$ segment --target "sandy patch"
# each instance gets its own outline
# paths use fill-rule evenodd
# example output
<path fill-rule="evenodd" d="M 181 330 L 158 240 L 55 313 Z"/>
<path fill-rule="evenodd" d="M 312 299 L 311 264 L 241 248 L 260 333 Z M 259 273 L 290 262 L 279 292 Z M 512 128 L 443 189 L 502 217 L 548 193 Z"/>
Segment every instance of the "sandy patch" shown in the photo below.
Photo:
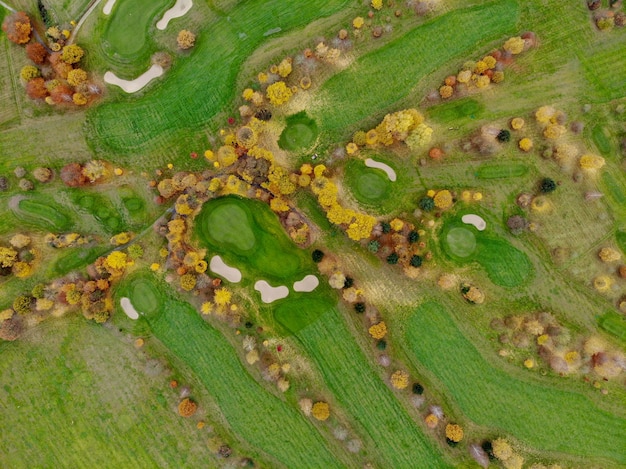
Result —
<path fill-rule="evenodd" d="M 137 320 L 139 318 L 139 314 L 134 307 L 131 302 L 130 299 L 126 297 L 122 297 L 120 300 L 120 305 L 125 313 L 129 318 L 133 320 Z"/>
<path fill-rule="evenodd" d="M 114 6 L 117 0 L 108 0 L 104 6 L 103 9 L 103 13 L 108 16 L 111 13 Z"/>
<path fill-rule="evenodd" d="M 476 229 L 480 231 L 484 231 L 486 227 L 486 221 L 481 217 L 477 215 L 473 214 L 468 214 L 463 216 L 461 220 L 462 220 L 463 223 L 473 225 Z"/>
<path fill-rule="evenodd" d="M 157 29 L 161 30 L 165 30 L 170 20 L 183 16 L 192 8 L 193 4 L 193 0 L 177 0 L 174 6 L 164 13 L 163 17 L 156 24 Z"/>
<path fill-rule="evenodd" d="M 219 255 L 216 255 L 211 258 L 209 266 L 210 270 L 215 273 L 223 277 L 230 282 L 237 283 L 241 281 L 242 275 L 240 271 L 236 268 L 226 265 L 222 259 Z"/>
<path fill-rule="evenodd" d="M 310 292 L 316 289 L 319 284 L 318 278 L 314 275 L 306 275 L 302 280 L 294 282 L 293 287 L 294 291 L 299 292 Z"/>
<path fill-rule="evenodd" d="M 384 163 L 376 161 L 370 158 L 365 160 L 365 164 L 367 167 L 379 169 L 383 170 L 387 175 L 390 181 L 395 182 L 397 178 L 396 173 L 391 167 Z"/>
<path fill-rule="evenodd" d="M 126 80 L 118 78 L 113 72 L 107 71 L 104 75 L 104 80 L 106 83 L 118 86 L 128 93 L 134 93 L 140 90 L 147 85 L 150 81 L 163 75 L 164 69 L 159 65 L 153 64 L 150 69 L 135 79 L 133 80 Z"/>
<path fill-rule="evenodd" d="M 288 297 L 289 291 L 287 287 L 283 285 L 276 287 L 272 287 L 269 283 L 264 280 L 260 280 L 255 283 L 254 288 L 261 293 L 261 298 L 264 303 L 270 303 L 277 300 L 282 299 Z"/>

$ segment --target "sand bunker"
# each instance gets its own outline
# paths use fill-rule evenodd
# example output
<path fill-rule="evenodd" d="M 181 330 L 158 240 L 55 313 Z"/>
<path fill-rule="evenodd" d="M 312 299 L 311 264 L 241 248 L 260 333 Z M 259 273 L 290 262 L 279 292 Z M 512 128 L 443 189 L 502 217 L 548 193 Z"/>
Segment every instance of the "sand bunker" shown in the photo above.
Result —
<path fill-rule="evenodd" d="M 131 302 L 129 298 L 123 296 L 120 300 L 120 305 L 127 316 L 131 319 L 136 320 L 139 318 L 139 314 L 134 307 Z"/>
<path fill-rule="evenodd" d="M 224 263 L 223 259 L 218 255 L 211 257 L 209 266 L 210 270 L 215 273 L 223 277 L 227 280 L 231 282 L 236 283 L 240 282 L 242 278 L 242 274 L 239 270 Z"/>
<path fill-rule="evenodd" d="M 294 291 L 299 292 L 310 292 L 316 289 L 319 284 L 318 278 L 314 275 L 306 275 L 302 280 L 294 282 L 293 287 Z"/>
<path fill-rule="evenodd" d="M 164 13 L 163 17 L 156 24 L 157 29 L 161 30 L 165 30 L 170 20 L 183 16 L 192 8 L 193 4 L 192 0 L 177 0 L 174 6 Z"/>
<path fill-rule="evenodd" d="M 470 224 L 474 226 L 477 230 L 481 231 L 485 230 L 486 226 L 486 221 L 481 217 L 477 215 L 473 214 L 467 214 L 462 217 L 462 222 L 466 224 Z"/>
<path fill-rule="evenodd" d="M 255 282 L 254 288 L 261 293 L 261 298 L 264 303 L 270 303 L 276 300 L 282 299 L 287 297 L 289 293 L 288 287 L 282 285 L 277 287 L 273 287 L 267 282 L 263 280 Z"/>
<path fill-rule="evenodd" d="M 103 12 L 105 15 L 109 15 L 111 13 L 114 6 L 117 0 L 108 0 L 104 6 L 103 8 Z"/>
<path fill-rule="evenodd" d="M 391 167 L 384 163 L 376 161 L 370 158 L 365 160 L 365 164 L 367 167 L 379 169 L 383 170 L 387 175 L 390 181 L 395 182 L 397 178 L 396 173 Z"/>
<path fill-rule="evenodd" d="M 128 93 L 134 93 L 140 90 L 147 85 L 150 81 L 163 75 L 164 69 L 159 65 L 153 64 L 150 69 L 135 79 L 133 80 L 126 80 L 118 78 L 113 72 L 107 71 L 104 75 L 104 82 L 118 86 Z"/>

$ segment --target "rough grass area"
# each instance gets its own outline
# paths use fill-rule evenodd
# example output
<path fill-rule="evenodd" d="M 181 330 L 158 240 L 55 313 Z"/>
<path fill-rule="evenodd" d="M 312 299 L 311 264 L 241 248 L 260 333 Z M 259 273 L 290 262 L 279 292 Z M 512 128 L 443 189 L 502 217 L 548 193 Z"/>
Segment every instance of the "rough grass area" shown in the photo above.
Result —
<path fill-rule="evenodd" d="M 329 79 L 321 88 L 322 103 L 327 104 L 313 112 L 322 131 L 337 141 L 357 124 L 371 115 L 373 109 L 386 110 L 403 98 L 418 84 L 421 79 L 438 70 L 454 58 L 471 56 L 481 43 L 485 44 L 514 31 L 518 15 L 518 6 L 515 0 L 503 0 L 452 11 L 403 35 L 381 48 L 358 59 L 353 66 Z"/>
<path fill-rule="evenodd" d="M 305 111 L 286 117 L 286 127 L 282 132 L 278 141 L 279 146 L 284 150 L 293 151 L 297 151 L 306 149 L 312 146 L 315 142 L 318 136 L 319 132 L 316 122 L 307 115 Z"/>
<path fill-rule="evenodd" d="M 377 373 L 355 341 L 336 308 L 332 308 L 320 319 L 301 331 L 297 335 L 308 354 L 317 364 L 326 384 L 334 394 L 334 398 L 355 424 L 365 446 L 370 448 L 377 457 L 380 467 L 413 467 L 419 460 L 419 466 L 426 468 L 440 468 L 448 466 L 439 451 L 402 406 L 387 384 L 380 379 Z"/>
<path fill-rule="evenodd" d="M 3 65 L 0 70 L 0 101 L 2 104 L 0 107 L 0 129 L 18 121 L 20 116 L 18 104 L 15 94 L 14 84 L 19 78 L 15 76 L 17 72 L 10 63 L 11 57 L 9 52 L 10 44 L 6 37 L 3 33 L 0 37 L 0 61 Z M 2 23 L 5 10 L 0 6 L 0 24 Z"/>
<path fill-rule="evenodd" d="M 92 263 L 109 249 L 104 247 L 96 247 L 92 248 L 80 247 L 76 247 L 72 248 L 67 248 L 66 250 L 53 265 L 50 273 L 56 276 L 61 276 L 78 269 L 83 268 Z"/>
<path fill-rule="evenodd" d="M 237 352 L 221 333 L 202 320 L 194 309 L 182 302 L 168 301 L 163 307 L 162 314 L 149 323 L 153 333 L 185 367 L 193 372 L 214 398 L 233 432 L 276 461 L 269 466 L 301 467 L 304 461 L 311 467 L 326 467 L 331 468 L 344 466 L 333 447 L 319 434 L 310 420 L 279 397 L 269 392 L 253 378 L 240 361 Z"/>
<path fill-rule="evenodd" d="M 434 302 L 427 302 L 417 308 L 407 323 L 405 339 L 408 353 L 438 379 L 445 388 L 445 393 L 456 402 L 465 415 L 479 425 L 498 429 L 520 439 L 535 449 L 578 456 L 587 466 L 610 467 L 624 466 L 626 459 L 622 442 L 626 440 L 626 420 L 597 407 L 582 395 L 553 388 L 530 379 L 523 380 L 509 376 L 507 372 L 491 365 L 488 361 L 459 330 L 444 307 Z"/>
<path fill-rule="evenodd" d="M 293 0 L 286 9 L 283 0 L 254 0 L 238 4 L 230 11 L 221 13 L 216 20 L 207 26 L 207 34 L 199 35 L 190 58 L 177 64 L 169 71 L 163 84 L 139 101 L 133 101 L 132 105 L 125 101 L 109 102 L 89 110 L 87 135 L 92 147 L 111 153 L 120 161 L 131 161 L 127 154 L 167 147 L 171 148 L 174 141 L 188 151 L 190 133 L 202 130 L 238 93 L 234 86 L 240 67 L 251 53 L 268 37 L 263 34 L 277 27 L 284 32 L 303 26 L 318 18 L 332 15 L 348 4 L 348 0 L 331 0 L 320 3 L 301 0 Z M 245 31 L 245 41 L 238 36 Z"/>
<path fill-rule="evenodd" d="M 203 467 L 210 461 L 210 454 L 206 449 L 205 436 L 195 428 L 195 422 L 180 418 L 175 410 L 176 401 L 168 391 L 166 375 L 148 375 L 145 360 L 140 359 L 132 345 L 117 338 L 101 326 L 86 322 L 81 316 L 47 321 L 18 342 L 0 344 L 1 363 L 0 368 L 0 404 L 3 410 L 0 422 L 3 434 L 0 444 L 2 467 L 126 467 L 130 461 L 141 467 Z"/>
<path fill-rule="evenodd" d="M 195 231 L 201 243 L 212 251 L 221 255 L 226 263 L 240 269 L 247 267 L 252 270 L 253 274 L 280 281 L 289 281 L 298 280 L 297 276 L 312 267 L 312 262 L 304 252 L 299 250 L 287 236 L 274 213 L 262 202 L 230 196 L 207 201 L 195 221 Z"/>
<path fill-rule="evenodd" d="M 148 44 L 151 40 L 151 31 L 155 30 L 155 24 L 165 11 L 174 4 L 173 0 L 156 0 L 145 4 L 121 1 L 116 3 L 112 12 L 106 19 L 107 25 L 101 40 L 101 49 L 115 62 L 131 62 L 145 57 Z"/>

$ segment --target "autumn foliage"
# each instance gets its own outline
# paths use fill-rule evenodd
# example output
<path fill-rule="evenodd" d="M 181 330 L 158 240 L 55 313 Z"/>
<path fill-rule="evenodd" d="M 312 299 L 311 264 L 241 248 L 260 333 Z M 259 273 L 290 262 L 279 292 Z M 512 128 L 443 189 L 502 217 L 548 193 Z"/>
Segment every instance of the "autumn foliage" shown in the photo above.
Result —
<path fill-rule="evenodd" d="M 17 44 L 25 44 L 30 41 L 32 30 L 30 19 L 26 13 L 22 11 L 20 11 L 6 17 L 2 25 L 2 30 L 6 33 L 9 40 Z"/>
<path fill-rule="evenodd" d="M 197 410 L 197 404 L 188 398 L 185 398 L 179 403 L 178 408 L 178 412 L 180 416 L 185 417 L 189 417 L 195 414 Z"/>

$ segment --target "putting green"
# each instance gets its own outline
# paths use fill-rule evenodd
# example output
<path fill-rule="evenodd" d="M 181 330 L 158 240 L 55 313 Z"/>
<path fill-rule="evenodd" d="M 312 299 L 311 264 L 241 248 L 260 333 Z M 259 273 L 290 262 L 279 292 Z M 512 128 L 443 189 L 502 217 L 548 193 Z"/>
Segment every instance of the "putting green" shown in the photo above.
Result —
<path fill-rule="evenodd" d="M 277 217 L 265 203 L 235 196 L 227 196 L 206 202 L 195 222 L 195 232 L 201 243 L 213 252 L 220 254 L 225 262 L 242 270 L 248 269 L 252 278 L 261 276 L 269 280 L 282 282 L 299 280 L 298 276 L 310 268 L 312 262 L 304 252 L 298 249 L 282 228 Z"/>
<path fill-rule="evenodd" d="M 286 118 L 287 125 L 281 134 L 278 142 L 280 147 L 285 150 L 293 151 L 306 149 L 314 143 L 319 133 L 316 122 L 312 119 L 303 111 Z"/>
<path fill-rule="evenodd" d="M 466 228 L 462 227 L 457 227 L 450 230 L 445 237 L 445 245 L 453 255 L 463 258 L 469 257 L 474 253 L 476 246 L 476 238 L 473 232 Z"/>
<path fill-rule="evenodd" d="M 210 213 L 206 221 L 207 227 L 211 236 L 216 242 L 224 244 L 241 253 L 248 251 L 253 248 L 256 242 L 256 238 L 251 226 L 251 221 L 247 212 L 243 209 L 234 200 L 230 203 L 221 204 Z"/>
<path fill-rule="evenodd" d="M 144 270 L 136 272 L 125 279 L 116 292 L 116 297 L 118 301 L 123 297 L 129 298 L 134 308 L 139 312 L 144 314 L 147 319 L 153 319 L 159 316 L 162 311 L 162 306 L 166 300 L 165 296 L 159 287 L 159 280 L 150 272 Z"/>

